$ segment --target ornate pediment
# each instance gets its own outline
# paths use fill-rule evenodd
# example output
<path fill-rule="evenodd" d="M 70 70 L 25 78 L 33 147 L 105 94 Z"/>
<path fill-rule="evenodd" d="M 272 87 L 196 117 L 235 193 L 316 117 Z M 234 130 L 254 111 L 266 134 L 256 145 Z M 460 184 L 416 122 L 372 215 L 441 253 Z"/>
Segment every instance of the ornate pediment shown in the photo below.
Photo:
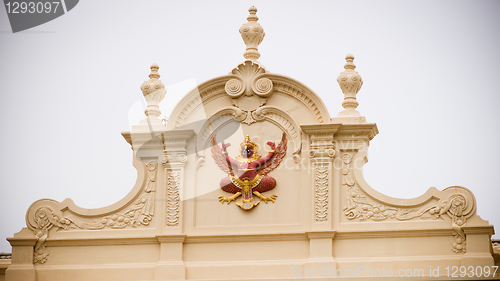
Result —
<path fill-rule="evenodd" d="M 227 75 L 208 80 L 191 91 L 175 106 L 166 125 L 159 120 L 159 104 L 167 94 L 155 63 L 151 67 L 150 79 L 140 87 L 147 104 L 144 120 L 122 135 L 132 147 L 133 163 L 137 171 L 137 180 L 134 187 L 124 198 L 112 205 L 98 209 L 86 209 L 76 206 L 70 198 L 60 202 L 48 199 L 38 200 L 29 207 L 26 217 L 27 228 L 10 240 L 13 246 L 13 264 L 20 280 L 29 275 L 55 281 L 60 276 L 82 275 L 82 279 L 105 279 L 118 272 L 123 273 L 110 279 L 150 280 L 167 279 L 177 280 L 192 279 L 226 280 L 289 278 L 291 265 L 301 268 L 331 268 L 332 272 L 364 265 L 390 265 L 395 268 L 444 266 L 449 265 L 492 267 L 493 261 L 489 246 L 493 227 L 476 215 L 476 201 L 472 192 L 464 187 L 454 186 L 439 190 L 433 187 L 420 197 L 409 199 L 393 198 L 378 192 L 364 181 L 363 171 L 370 142 L 378 133 L 377 125 L 367 121 L 357 110 L 356 96 L 363 82 L 353 63 L 354 55 L 347 55 L 344 70 L 337 79 L 344 95 L 343 111 L 332 119 L 321 98 L 308 87 L 295 79 L 268 71 L 259 61 L 258 46 L 266 35 L 258 22 L 256 7 L 250 7 L 248 21 L 239 29 L 246 46 L 245 59 Z M 241 264 L 259 269 L 242 275 Z M 95 253 L 99 261 L 89 261 L 88 253 Z M 239 251 L 217 251 L 231 246 Z M 223 206 L 232 202 L 240 208 Z"/>

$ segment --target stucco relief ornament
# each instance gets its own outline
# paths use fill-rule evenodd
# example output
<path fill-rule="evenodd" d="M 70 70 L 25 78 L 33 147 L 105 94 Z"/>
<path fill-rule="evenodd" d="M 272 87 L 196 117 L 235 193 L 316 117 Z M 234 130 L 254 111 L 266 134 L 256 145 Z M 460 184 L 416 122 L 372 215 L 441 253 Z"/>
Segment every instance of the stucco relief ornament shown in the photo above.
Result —
<path fill-rule="evenodd" d="M 33 230 L 35 234 L 37 241 L 34 248 L 33 262 L 41 264 L 46 263 L 49 253 L 46 248 L 46 241 L 48 237 L 49 231 L 52 227 L 67 229 L 69 228 L 70 221 L 55 214 L 50 208 L 46 207 L 40 207 L 36 212 L 34 218 L 35 225 Z"/>
<path fill-rule="evenodd" d="M 249 125 L 258 121 L 255 116 L 255 111 L 266 103 L 268 97 L 272 95 L 274 90 L 272 81 L 264 76 L 268 71 L 256 60 L 261 56 L 258 51 L 258 47 L 265 35 L 263 28 L 257 23 L 258 19 L 256 15 L 257 9 L 253 6 L 249 8 L 250 15 L 247 18 L 248 22 L 242 25 L 239 31 L 246 45 L 246 49 L 244 56 L 246 60 L 235 68 L 228 74 L 234 76 L 225 83 L 225 91 L 232 100 L 231 101 L 234 107 L 230 108 L 234 111 L 233 116 L 242 122 Z"/>
<path fill-rule="evenodd" d="M 255 61 L 260 57 L 260 53 L 258 51 L 258 46 L 262 41 L 265 35 L 265 33 L 263 29 L 257 21 L 259 19 L 256 14 L 257 13 L 257 9 L 254 5 L 248 9 L 250 15 L 247 17 L 248 23 L 243 24 L 239 31 L 247 47 L 243 57 L 250 60 Z"/>
<path fill-rule="evenodd" d="M 315 217 L 316 221 L 325 221 L 329 218 L 327 217 L 328 213 L 328 166 L 316 166 L 315 193 Z"/>
<path fill-rule="evenodd" d="M 234 159 L 228 156 L 227 147 L 231 145 L 222 143 L 222 148 L 217 145 L 214 134 L 212 138 L 212 155 L 217 164 L 228 176 L 222 179 L 220 183 L 221 189 L 234 195 L 229 197 L 219 196 L 219 201 L 222 203 L 227 202 L 229 206 L 229 203 L 242 195 L 241 201 L 235 204 L 244 210 L 249 210 L 258 205 L 261 201 L 254 201 L 253 194 L 266 203 L 269 201 L 273 202 L 278 196 L 274 194 L 268 197 L 261 194 L 262 193 L 274 189 L 276 185 L 276 180 L 267 174 L 279 166 L 279 165 L 286 154 L 287 144 L 286 134 L 284 132 L 282 139 L 277 148 L 274 142 L 267 142 L 271 149 L 266 157 L 256 154 L 258 147 L 247 135 L 244 141 L 240 145 L 240 154 Z"/>
<path fill-rule="evenodd" d="M 155 63 L 150 66 L 151 72 L 149 75 L 149 80 L 144 82 L 141 86 L 141 90 L 148 105 L 145 111 L 145 113 L 151 121 L 156 122 L 156 121 L 161 122 L 158 118 L 162 112 L 159 108 L 159 104 L 164 98 L 166 94 L 166 90 L 164 84 L 159 80 L 160 76 L 158 72 L 159 66 Z"/>
<path fill-rule="evenodd" d="M 345 153 L 342 157 L 343 164 L 342 171 L 342 184 L 344 187 L 344 214 L 349 220 L 358 219 L 362 221 L 368 220 L 381 221 L 388 219 L 395 219 L 400 221 L 404 221 L 419 218 L 425 220 L 435 220 L 442 219 L 443 215 L 447 214 L 451 219 L 454 239 L 451 243 L 453 252 L 458 253 L 466 253 L 466 235 L 463 229 L 466 225 L 466 221 L 468 217 L 472 216 L 474 208 L 474 203 L 471 199 L 467 200 L 466 195 L 471 193 L 463 188 L 458 189 L 458 192 L 445 197 L 439 200 L 437 204 L 424 207 L 418 209 L 414 208 L 409 209 L 397 208 L 386 205 L 369 202 L 365 195 L 356 185 L 352 171 L 351 165 L 353 157 L 350 153 Z M 451 190 L 457 187 L 450 187 Z"/>
<path fill-rule="evenodd" d="M 342 123 L 354 124 L 359 123 L 366 123 L 366 119 L 356 110 L 359 104 L 356 98 L 356 96 L 364 82 L 358 72 L 353 69 L 357 68 L 353 62 L 354 58 L 353 54 L 347 54 L 345 58 L 347 63 L 344 65 L 345 71 L 341 72 L 338 77 L 337 81 L 344 95 L 344 100 L 342 103 L 344 110 L 339 113 L 336 118 L 342 118 Z"/>
<path fill-rule="evenodd" d="M 51 222 L 49 229 L 53 226 L 57 226 L 58 230 L 81 229 L 87 229 L 92 230 L 103 229 L 107 227 L 114 229 L 122 229 L 128 227 L 146 226 L 150 224 L 154 215 L 157 171 L 157 165 L 156 161 L 151 161 L 145 165 L 148 173 L 148 180 L 140 196 L 126 209 L 124 211 L 108 215 L 98 219 L 88 220 L 81 220 L 77 218 L 69 216 L 59 216 L 53 213 L 50 209 L 43 207 L 37 210 L 35 221 L 38 221 L 38 215 L 54 218 Z M 35 234 L 38 235 L 37 229 L 35 229 Z M 40 221 L 45 222 L 45 220 Z"/>

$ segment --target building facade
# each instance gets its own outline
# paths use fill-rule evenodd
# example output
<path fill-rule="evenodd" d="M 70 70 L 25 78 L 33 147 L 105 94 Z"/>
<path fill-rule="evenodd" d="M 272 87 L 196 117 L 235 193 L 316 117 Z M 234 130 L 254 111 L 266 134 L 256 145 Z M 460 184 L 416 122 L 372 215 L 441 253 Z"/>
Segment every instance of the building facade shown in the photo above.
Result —
<path fill-rule="evenodd" d="M 440 190 L 432 188 L 418 198 L 396 199 L 377 192 L 364 181 L 362 171 L 370 141 L 379 133 L 376 124 L 370 123 L 356 110 L 358 103 L 356 96 L 363 83 L 361 75 L 355 71 L 354 56 L 348 53 L 344 67 L 337 80 L 344 94 L 343 110 L 332 118 L 320 97 L 300 81 L 268 71 L 259 61 L 258 47 L 266 34 L 258 22 L 257 9 L 251 6 L 247 22 L 239 30 L 246 45 L 245 60 L 226 75 L 210 79 L 188 93 L 176 106 L 166 124 L 161 122 L 159 105 L 167 93 L 160 79 L 159 66 L 153 63 L 149 79 L 140 86 L 147 103 L 146 118 L 122 135 L 132 148 L 134 165 L 138 174 L 135 186 L 126 197 L 112 205 L 98 209 L 82 209 L 68 199 L 61 202 L 45 199 L 34 202 L 26 213 L 27 226 L 8 240 L 12 246 L 12 260 L 5 272 L 5 280 L 216 280 L 357 277 L 451 277 L 463 267 L 493 278 L 498 262 L 498 248 L 492 245 L 493 226 L 476 214 L 476 201 L 472 192 L 459 185 Z"/>

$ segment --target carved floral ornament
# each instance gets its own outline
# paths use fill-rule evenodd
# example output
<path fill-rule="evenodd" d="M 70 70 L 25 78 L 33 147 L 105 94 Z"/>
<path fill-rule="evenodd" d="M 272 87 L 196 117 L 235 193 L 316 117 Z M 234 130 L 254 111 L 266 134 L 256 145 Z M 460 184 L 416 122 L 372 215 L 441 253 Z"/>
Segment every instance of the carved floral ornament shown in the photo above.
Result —
<path fill-rule="evenodd" d="M 28 209 L 27 218 L 27 226 L 32 229 L 37 240 L 34 250 L 34 263 L 45 263 L 49 254 L 46 248 L 46 241 L 49 234 L 49 230 L 55 227 L 58 230 L 82 229 L 89 230 L 94 230 L 107 228 L 116 229 L 122 229 L 128 227 L 136 227 L 149 225 L 154 215 L 154 207 L 156 187 L 157 164 L 154 160 L 144 165 L 148 175 L 148 179 L 137 199 L 122 211 L 116 212 L 91 219 L 87 219 L 68 214 L 67 215 L 62 211 L 58 211 L 59 202 L 45 199 L 36 202 Z"/>
<path fill-rule="evenodd" d="M 315 179 L 315 220 L 319 222 L 328 220 L 328 174 L 329 174 L 328 170 L 329 166 L 327 165 L 317 165 L 315 173 L 316 174 Z"/>
<path fill-rule="evenodd" d="M 167 176 L 167 194 L 166 217 L 166 226 L 178 226 L 179 222 L 180 193 L 179 191 L 180 185 L 180 176 L 181 174 L 179 170 L 171 170 L 173 171 L 168 171 Z"/>
<path fill-rule="evenodd" d="M 451 223 L 453 230 L 454 239 L 451 243 L 453 252 L 458 253 L 466 253 L 466 236 L 462 228 L 466 225 L 466 220 L 470 217 L 475 214 L 475 199 L 470 191 L 462 187 L 451 187 L 447 188 L 442 191 L 443 195 L 439 201 L 432 205 L 418 208 L 405 207 L 403 208 L 375 202 L 367 196 L 365 192 L 358 185 L 353 174 L 352 162 L 353 156 L 351 153 L 343 153 L 342 158 L 343 165 L 342 167 L 343 205 L 343 210 L 346 217 L 350 220 L 358 219 L 360 221 L 370 220 L 375 221 L 392 220 L 405 221 L 414 219 L 433 220 L 442 220 L 445 214 L 451 218 Z"/>
<path fill-rule="evenodd" d="M 239 119 L 244 123 L 251 124 L 256 122 L 255 118 L 253 115 L 258 108 L 266 104 L 268 96 L 269 98 L 273 92 L 273 83 L 270 79 L 261 76 L 265 73 L 265 69 L 258 64 L 250 61 L 246 61 L 233 70 L 234 77 L 227 81 L 225 85 L 225 92 L 229 96 Z"/>
<path fill-rule="evenodd" d="M 226 95 L 231 99 L 232 106 L 220 109 L 216 114 L 222 117 L 232 116 L 242 123 L 249 125 L 267 120 L 283 130 L 282 142 L 276 146 L 273 142 L 268 155 L 263 158 L 257 154 L 257 146 L 247 137 L 241 144 L 241 154 L 234 159 L 229 158 L 224 143 L 221 149 L 216 143 L 207 124 L 202 130 L 202 143 L 213 141 L 212 155 L 218 166 L 229 175 L 221 180 L 221 190 L 234 194 L 229 197 L 219 196 L 219 202 L 228 204 L 241 196 L 237 206 L 244 210 L 250 210 L 259 204 L 258 198 L 266 203 L 277 201 L 277 194 L 262 195 L 276 187 L 276 180 L 267 174 L 280 164 L 286 153 L 288 139 L 294 142 L 293 158 L 298 164 L 302 141 L 301 128 L 288 112 L 279 107 L 266 105 L 268 98 L 277 93 L 293 97 L 309 108 L 320 124 L 329 121 L 327 114 L 312 92 L 305 90 L 290 79 L 271 74 L 257 61 L 260 55 L 257 49 L 264 36 L 264 31 L 257 22 L 256 9 L 252 7 L 248 18 L 249 23 L 242 26 L 240 31 L 247 46 L 245 56 L 248 60 L 236 67 L 229 75 L 212 81 L 213 85 L 202 88 L 196 98 L 188 97 L 187 101 L 174 116 L 175 125 L 183 125 L 196 107 L 217 96 Z M 334 156 L 341 159 L 341 202 L 346 220 L 373 221 L 443 220 L 446 216 L 450 218 L 454 239 L 451 243 L 454 253 L 466 253 L 466 236 L 463 230 L 468 218 L 475 214 L 475 201 L 473 195 L 466 188 L 454 187 L 443 190 L 439 200 L 430 201 L 423 207 L 403 207 L 374 199 L 357 183 L 352 164 L 355 152 L 342 152 L 336 155 L 336 148 L 332 141 L 334 133 L 313 133 L 311 137 L 309 155 L 314 166 L 313 184 L 314 192 L 314 221 L 319 223 L 328 221 L 331 203 L 329 199 L 329 182 L 336 180 L 336 173 L 331 172 Z M 144 164 L 148 177 L 136 197 L 121 208 L 105 215 L 86 218 L 68 211 L 55 201 L 43 200 L 34 203 L 28 211 L 27 224 L 37 239 L 34 249 L 34 263 L 45 263 L 49 254 L 46 243 L 51 229 L 63 230 L 78 229 L 92 230 L 101 229 L 123 229 L 129 227 L 142 227 L 150 225 L 154 216 L 158 163 L 154 161 Z M 180 222 L 180 190 L 183 175 L 182 170 L 187 161 L 187 153 L 183 148 L 165 153 L 159 159 L 162 164 L 175 163 L 178 169 L 166 169 L 165 210 L 165 219 L 160 222 L 169 227 L 178 227 Z M 355 112 L 357 105 L 356 96 L 363 82 L 355 68 L 352 55 L 348 55 L 344 71 L 337 79 L 345 95 L 343 105 L 345 109 L 343 117 L 351 118 L 351 123 L 366 123 L 365 119 Z M 145 114 L 151 118 L 157 118 L 160 114 L 158 105 L 165 96 L 166 89 L 159 79 L 158 66 L 154 63 L 151 67 L 150 80 L 143 82 L 141 89 L 148 104 Z M 359 128 L 352 132 L 336 134 L 336 138 L 365 139 L 371 140 L 375 134 L 362 132 Z M 205 158 L 203 151 L 199 151 L 195 171 L 204 164 Z M 171 142 L 184 145 L 186 139 L 180 138 Z M 228 119 L 220 118 L 218 126 L 222 127 Z M 242 154 L 252 146 L 252 153 Z"/>
<path fill-rule="evenodd" d="M 257 12 L 257 8 L 253 6 L 248 9 L 250 14 L 247 18 L 248 22 L 242 25 L 239 31 L 246 45 L 246 50 L 244 54 L 245 58 L 250 60 L 255 61 L 260 57 L 260 53 L 258 51 L 258 46 L 262 41 L 265 35 L 265 33 L 263 29 L 257 21 L 259 19 L 256 14 Z"/>
<path fill-rule="evenodd" d="M 273 83 L 270 79 L 263 76 L 267 71 L 257 60 L 260 56 L 258 50 L 258 46 L 262 41 L 265 34 L 262 27 L 257 23 L 258 19 L 256 15 L 257 9 L 253 6 L 249 8 L 250 14 L 247 19 L 249 21 L 241 26 L 240 30 L 241 36 L 247 47 L 244 56 L 247 60 L 232 70 L 230 78 L 225 84 L 224 89 L 228 96 L 232 98 L 232 102 L 234 106 L 245 112 L 246 116 L 241 122 L 249 124 L 256 122 L 251 113 L 259 107 L 264 105 L 273 92 Z"/>
<path fill-rule="evenodd" d="M 150 66 L 151 72 L 149 75 L 150 79 L 142 84 L 140 88 L 148 105 L 146 111 L 145 109 L 145 114 L 149 117 L 154 120 L 160 116 L 161 112 L 159 108 L 159 104 L 164 98 L 166 94 L 166 90 L 164 84 L 159 80 L 160 76 L 158 72 L 159 66 L 155 63 Z"/>
<path fill-rule="evenodd" d="M 230 116 L 244 124 L 250 125 L 260 122 L 267 121 L 279 127 L 282 131 L 286 132 L 293 150 L 293 158 L 296 163 L 300 163 L 300 154 L 302 142 L 302 136 L 300 127 L 289 112 L 285 109 L 277 106 L 270 106 L 266 105 L 268 99 L 277 94 L 288 97 L 302 104 L 316 118 L 319 123 L 327 122 L 329 118 L 328 111 L 319 97 L 306 86 L 299 82 L 285 76 L 269 73 L 257 60 L 258 56 L 253 56 L 264 36 L 263 28 L 257 23 L 256 11 L 255 7 L 250 7 L 249 23 L 244 24 L 240 30 L 243 39 L 248 48 L 244 55 L 247 60 L 240 64 L 227 75 L 207 81 L 191 92 L 182 100 L 172 113 L 172 117 L 166 128 L 173 129 L 186 125 L 199 107 L 204 107 L 209 103 L 224 96 L 229 97 L 232 105 L 220 109 L 210 113 L 210 120 L 215 116 Z M 200 132 L 202 136 L 197 146 L 205 148 L 210 143 L 208 121 Z"/>

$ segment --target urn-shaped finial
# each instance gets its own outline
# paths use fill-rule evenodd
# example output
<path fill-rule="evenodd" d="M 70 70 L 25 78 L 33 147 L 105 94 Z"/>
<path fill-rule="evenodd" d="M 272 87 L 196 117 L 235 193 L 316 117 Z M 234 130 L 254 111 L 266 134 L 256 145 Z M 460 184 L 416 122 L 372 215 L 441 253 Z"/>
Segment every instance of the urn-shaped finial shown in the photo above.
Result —
<path fill-rule="evenodd" d="M 250 60 L 255 61 L 260 57 L 260 53 L 258 51 L 258 46 L 262 41 L 265 35 L 265 33 L 263 29 L 258 22 L 258 18 L 256 14 L 257 8 L 253 6 L 249 8 L 250 15 L 247 18 L 248 22 L 242 25 L 239 30 L 242 37 L 246 45 L 246 50 L 244 54 L 245 58 Z"/>
<path fill-rule="evenodd" d="M 149 75 L 149 80 L 142 83 L 141 89 L 147 103 L 147 107 L 145 111 L 146 115 L 151 118 L 156 119 L 160 116 L 161 112 L 159 108 L 159 104 L 163 99 L 165 97 L 166 91 L 164 84 L 159 80 L 160 76 L 158 72 L 159 66 L 155 63 L 151 65 L 151 72 Z"/>
<path fill-rule="evenodd" d="M 360 116 L 359 112 L 355 110 L 359 104 L 356 99 L 356 96 L 360 89 L 363 83 L 361 76 L 354 70 L 356 67 L 353 62 L 354 58 L 353 54 L 347 54 L 345 58 L 346 59 L 346 63 L 344 67 L 345 71 L 341 72 L 337 79 L 338 82 L 344 95 L 344 100 L 342 106 L 346 109 L 340 113 L 339 112 L 339 116 L 347 117 L 352 116 Z"/>

